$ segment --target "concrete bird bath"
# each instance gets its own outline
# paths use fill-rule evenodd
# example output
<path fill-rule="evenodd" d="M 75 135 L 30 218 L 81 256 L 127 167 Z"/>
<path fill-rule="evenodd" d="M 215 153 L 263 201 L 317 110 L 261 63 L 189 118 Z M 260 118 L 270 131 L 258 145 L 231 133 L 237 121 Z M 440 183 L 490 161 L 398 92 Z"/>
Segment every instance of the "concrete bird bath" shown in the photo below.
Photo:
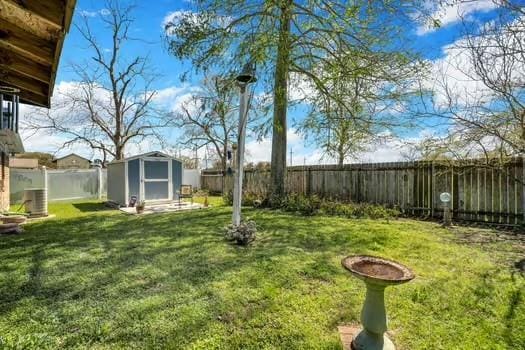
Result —
<path fill-rule="evenodd" d="M 363 280 L 366 286 L 366 298 L 361 313 L 361 318 L 362 328 L 356 336 L 354 336 L 351 345 L 353 350 L 394 350 L 395 346 L 385 333 L 387 330 L 387 319 L 384 298 L 384 291 L 387 286 L 405 283 L 411 280 L 416 276 L 406 267 L 396 262 L 376 257 L 368 256 L 362 256 L 348 256 L 342 260 L 343 267 L 348 270 L 356 277 Z"/>

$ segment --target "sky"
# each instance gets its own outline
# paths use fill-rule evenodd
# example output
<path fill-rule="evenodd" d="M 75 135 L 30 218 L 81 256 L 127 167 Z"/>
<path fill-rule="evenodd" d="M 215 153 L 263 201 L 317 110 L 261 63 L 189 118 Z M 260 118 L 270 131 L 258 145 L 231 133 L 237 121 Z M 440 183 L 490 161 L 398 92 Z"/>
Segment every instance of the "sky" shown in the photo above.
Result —
<path fill-rule="evenodd" d="M 148 53 L 152 65 L 161 77 L 155 81 L 154 89 L 158 90 L 159 98 L 174 109 L 196 88 L 198 81 L 180 82 L 180 75 L 189 68 L 189 64 L 179 61 L 168 53 L 162 38 L 163 21 L 174 12 L 187 9 L 189 5 L 188 0 L 158 0 L 152 1 L 136 0 L 135 20 L 131 34 L 142 40 L 131 45 L 129 53 Z M 493 19 L 497 11 L 492 0 L 479 0 L 441 10 L 435 14 L 440 20 L 441 26 L 436 28 L 413 22 L 409 30 L 413 45 L 431 65 L 439 66 L 445 64 L 453 57 L 449 49 L 451 44 L 461 39 L 461 15 L 478 26 Z M 86 46 L 77 30 L 73 25 L 65 41 L 55 84 L 55 89 L 67 88 L 76 78 L 69 66 L 86 56 Z M 38 151 L 49 152 L 59 156 L 74 152 L 89 158 L 98 157 L 85 146 L 74 146 L 68 149 L 59 149 L 59 145 L 65 140 L 61 136 L 55 135 L 51 136 L 22 130 L 26 151 Z M 294 165 L 328 163 L 335 161 L 327 157 L 310 142 L 305 141 L 291 126 L 287 131 L 288 139 L 288 162 Z M 403 156 L 403 140 L 395 139 L 377 145 L 363 153 L 354 161 L 369 162 L 388 162 L 401 160 Z M 84 16 L 95 21 L 106 14 L 101 0 L 78 0 L 73 20 L 76 24 Z M 247 161 L 266 161 L 270 160 L 271 139 L 257 140 L 251 137 L 247 141 Z M 131 145 L 127 150 L 127 155 L 155 150 L 161 146 L 150 143 L 144 143 L 140 145 Z M 423 127 L 404 137 L 415 141 L 430 131 Z M 168 130 L 166 135 L 175 144 L 181 130 Z M 94 27 L 94 35 L 102 38 L 108 35 L 99 27 Z M 199 155 L 202 159 L 204 150 L 200 150 Z M 190 155 L 190 151 L 184 150 L 183 153 Z M 290 118 L 295 118 L 292 111 Z"/>

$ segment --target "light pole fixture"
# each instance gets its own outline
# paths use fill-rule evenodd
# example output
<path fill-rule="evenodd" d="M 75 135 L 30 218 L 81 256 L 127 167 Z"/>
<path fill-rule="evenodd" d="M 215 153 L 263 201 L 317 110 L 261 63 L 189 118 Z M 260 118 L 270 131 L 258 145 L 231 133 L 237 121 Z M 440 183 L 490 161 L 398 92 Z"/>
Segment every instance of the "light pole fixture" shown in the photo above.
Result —
<path fill-rule="evenodd" d="M 451 214 L 449 204 L 452 198 L 451 199 L 451 194 L 447 192 L 442 192 L 444 193 L 441 193 L 439 198 L 443 204 L 443 225 L 446 226 L 450 226 L 451 224 Z"/>
<path fill-rule="evenodd" d="M 241 72 L 236 78 L 237 85 L 239 86 L 240 92 L 239 120 L 237 145 L 235 170 L 234 177 L 233 200 L 233 207 L 232 222 L 234 226 L 239 226 L 241 221 L 242 183 L 243 185 L 243 169 L 245 146 L 246 130 L 247 118 L 249 106 L 249 102 L 248 85 L 257 81 L 255 74 L 255 67 L 252 62 L 245 64 Z"/>

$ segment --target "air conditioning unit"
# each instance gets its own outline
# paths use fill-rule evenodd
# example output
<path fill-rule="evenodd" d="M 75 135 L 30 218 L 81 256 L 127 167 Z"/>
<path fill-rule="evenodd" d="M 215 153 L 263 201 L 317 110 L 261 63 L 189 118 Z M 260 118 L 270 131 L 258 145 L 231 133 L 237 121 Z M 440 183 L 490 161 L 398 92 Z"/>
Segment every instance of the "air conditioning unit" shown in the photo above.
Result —
<path fill-rule="evenodd" d="M 47 194 L 47 190 L 44 188 L 33 188 L 29 189 L 24 189 L 24 203 L 26 212 L 30 214 L 30 217 L 43 217 L 48 216 Z"/>

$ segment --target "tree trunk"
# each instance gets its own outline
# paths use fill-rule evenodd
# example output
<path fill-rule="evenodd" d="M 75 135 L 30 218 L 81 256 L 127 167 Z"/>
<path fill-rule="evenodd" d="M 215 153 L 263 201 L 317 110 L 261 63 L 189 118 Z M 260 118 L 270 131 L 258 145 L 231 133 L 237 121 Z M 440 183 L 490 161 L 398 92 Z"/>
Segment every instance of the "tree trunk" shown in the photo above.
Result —
<path fill-rule="evenodd" d="M 285 192 L 286 162 L 287 140 L 286 136 L 287 130 L 288 74 L 289 68 L 290 46 L 289 40 L 292 4 L 291 0 L 285 0 L 281 9 L 279 38 L 277 56 L 274 86 L 274 103 L 273 124 L 272 145 L 271 168 L 271 187 L 270 189 L 272 198 L 281 198 Z"/>
<path fill-rule="evenodd" d="M 124 146 L 120 145 L 116 145 L 115 148 L 115 160 L 120 160 L 124 159 Z"/>

